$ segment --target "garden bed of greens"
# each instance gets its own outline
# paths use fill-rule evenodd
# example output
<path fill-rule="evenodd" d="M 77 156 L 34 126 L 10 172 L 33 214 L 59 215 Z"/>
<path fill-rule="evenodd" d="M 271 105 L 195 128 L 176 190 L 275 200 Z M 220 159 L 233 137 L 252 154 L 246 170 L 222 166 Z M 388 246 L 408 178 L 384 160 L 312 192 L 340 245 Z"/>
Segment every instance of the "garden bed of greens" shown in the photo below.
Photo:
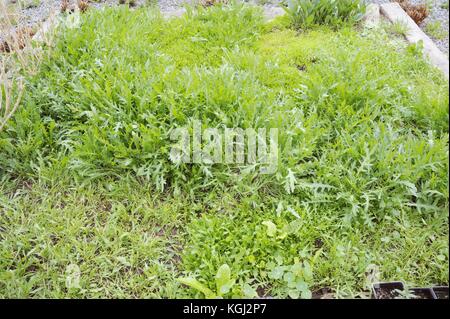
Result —
<path fill-rule="evenodd" d="M 165 20 L 155 9 L 118 7 L 87 11 L 76 28 L 60 26 L 53 46 L 36 74 L 26 76 L 23 103 L 0 134 L 0 297 L 111 297 L 120 298 L 243 297 L 306 298 L 323 296 L 335 298 L 369 297 L 372 282 L 401 280 L 412 287 L 448 285 L 448 83 L 439 72 L 422 59 L 421 47 L 397 41 L 380 28 L 365 29 L 354 20 L 341 21 L 326 19 L 317 24 L 286 15 L 265 23 L 260 7 L 234 4 L 191 9 L 183 16 Z M 274 174 L 260 174 L 258 165 L 232 164 L 175 164 L 170 160 L 171 134 L 176 127 L 190 126 L 197 119 L 206 128 L 278 128 L 278 166 Z"/>

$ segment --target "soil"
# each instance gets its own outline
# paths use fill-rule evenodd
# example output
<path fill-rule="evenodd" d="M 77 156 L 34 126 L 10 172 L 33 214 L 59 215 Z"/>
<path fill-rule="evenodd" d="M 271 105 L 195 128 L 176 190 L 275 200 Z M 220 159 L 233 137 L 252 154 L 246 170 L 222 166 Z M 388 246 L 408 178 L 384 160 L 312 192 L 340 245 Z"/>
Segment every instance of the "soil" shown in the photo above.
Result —
<path fill-rule="evenodd" d="M 334 295 L 333 291 L 329 288 L 322 288 L 318 290 L 317 290 L 312 293 L 312 299 L 334 299 Z"/>
<path fill-rule="evenodd" d="M 374 295 L 376 299 L 394 299 L 400 297 L 400 293 L 404 290 L 404 286 L 403 283 L 399 282 L 385 282 L 387 283 L 382 283 L 374 284 L 373 288 L 374 290 Z"/>
<path fill-rule="evenodd" d="M 377 299 L 394 299 L 400 296 L 398 290 L 389 288 L 375 288 L 376 293 L 377 295 Z"/>
<path fill-rule="evenodd" d="M 425 289 L 411 289 L 411 293 L 414 295 L 413 299 L 434 299 L 432 295 L 432 294 L 431 290 Z"/>

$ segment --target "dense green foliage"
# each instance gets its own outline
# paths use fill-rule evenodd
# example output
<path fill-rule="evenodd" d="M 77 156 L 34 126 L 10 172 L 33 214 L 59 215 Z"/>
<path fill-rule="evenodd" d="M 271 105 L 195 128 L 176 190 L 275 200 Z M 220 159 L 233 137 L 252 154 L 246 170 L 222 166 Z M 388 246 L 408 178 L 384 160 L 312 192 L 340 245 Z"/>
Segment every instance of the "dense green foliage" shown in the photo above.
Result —
<path fill-rule="evenodd" d="M 362 18 L 366 8 L 365 0 L 287 0 L 287 5 L 285 10 L 290 18 L 293 25 L 298 28 L 307 28 L 316 25 L 320 25 L 339 26 L 343 24 L 353 24 L 357 22 Z"/>
<path fill-rule="evenodd" d="M 420 47 L 395 48 L 382 30 L 356 31 L 349 26 L 336 31 L 323 26 L 300 34 L 288 28 L 284 18 L 265 24 L 260 10 L 242 5 L 193 10 L 183 17 L 165 20 L 152 10 L 107 9 L 86 14 L 79 30 L 62 30 L 53 52 L 36 77 L 29 78 L 25 104 L 0 136 L 0 296 L 59 296 L 172 297 L 204 295 L 179 284 L 178 277 L 197 278 L 200 290 L 229 297 L 264 293 L 276 296 L 307 297 L 316 289 L 329 286 L 337 297 L 358 295 L 368 287 L 367 269 L 378 268 L 381 280 L 401 279 L 413 284 L 447 283 L 448 275 L 448 83 L 420 57 Z M 170 131 L 198 119 L 207 127 L 279 127 L 279 167 L 276 174 L 260 175 L 255 167 L 219 164 L 174 165 L 169 159 Z M 81 266 L 81 289 L 65 289 L 65 268 L 71 263 Z M 226 273 L 226 284 L 218 284 L 218 270 L 229 267 L 231 274 Z"/>

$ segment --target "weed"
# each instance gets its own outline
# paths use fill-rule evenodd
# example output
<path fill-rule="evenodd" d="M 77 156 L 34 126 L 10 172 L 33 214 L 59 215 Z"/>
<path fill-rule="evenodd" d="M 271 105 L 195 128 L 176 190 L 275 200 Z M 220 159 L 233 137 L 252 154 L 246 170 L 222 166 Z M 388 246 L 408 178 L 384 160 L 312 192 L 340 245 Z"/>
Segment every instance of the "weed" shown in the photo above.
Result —
<path fill-rule="evenodd" d="M 17 7 L 15 5 L 11 5 L 9 4 L 5 1 L 0 1 L 0 30 L 3 34 L 1 35 L 9 33 L 11 28 L 17 25 L 19 21 L 19 15 Z"/>
<path fill-rule="evenodd" d="M 179 282 L 197 290 L 203 293 L 205 297 L 209 299 L 213 299 L 220 298 L 229 293 L 229 292 L 234 285 L 235 284 L 235 280 L 231 278 L 231 271 L 230 267 L 226 264 L 219 267 L 215 276 L 215 281 L 216 287 L 214 292 L 194 278 L 178 278 Z"/>
<path fill-rule="evenodd" d="M 434 38 L 440 40 L 444 39 L 447 35 L 448 37 L 448 32 L 443 28 L 441 22 L 439 21 L 433 21 L 428 23 L 427 23 L 425 27 L 425 31 Z"/>
<path fill-rule="evenodd" d="M 34 28 L 28 27 L 22 27 L 17 29 L 14 31 L 10 32 L 9 36 L 6 36 L 6 39 L 0 43 L 0 52 L 10 53 L 14 51 L 19 51 L 24 49 L 28 45 L 30 45 L 31 38 L 33 37 L 35 33 Z"/>
<path fill-rule="evenodd" d="M 401 21 L 397 21 L 387 25 L 386 28 L 387 32 L 391 33 L 396 35 L 405 36 L 408 34 L 408 25 Z"/>
<path fill-rule="evenodd" d="M 308 28 L 314 25 L 323 25 L 338 26 L 344 23 L 353 24 L 361 20 L 365 11 L 365 5 L 364 1 L 356 0 L 341 0 L 337 1 L 333 0 L 288 0 L 285 9 L 295 27 L 300 28 Z"/>
<path fill-rule="evenodd" d="M 286 291 L 283 295 L 287 295 L 293 299 L 297 299 L 300 297 L 303 299 L 311 299 L 312 294 L 309 288 L 308 282 L 312 281 L 313 275 L 311 267 L 308 261 L 300 262 L 298 256 L 294 260 L 294 264 L 290 266 L 277 265 L 273 263 L 269 263 L 267 266 L 270 271 L 269 278 L 275 280 L 283 280 L 285 283 Z"/>
<path fill-rule="evenodd" d="M 420 45 L 400 47 L 385 34 L 371 29 L 362 34 L 352 26 L 318 26 L 300 33 L 287 27 L 283 17 L 265 25 L 261 9 L 240 4 L 191 9 L 181 18 L 166 19 L 148 7 L 130 10 L 127 6 L 86 11 L 76 32 L 61 26 L 57 40 L 35 75 L 27 75 L 22 104 L 0 134 L 0 255 L 0 295 L 10 297 L 200 297 L 222 294 L 223 298 L 262 295 L 277 297 L 309 297 L 318 288 L 329 287 L 336 298 L 359 296 L 366 288 L 366 271 L 371 264 L 378 267 L 380 280 L 402 280 L 419 285 L 448 282 L 448 81 L 422 58 Z M 169 160 L 170 132 L 175 128 L 189 125 L 199 119 L 206 127 L 279 128 L 279 169 L 274 175 L 259 175 L 255 166 L 231 164 L 189 164 L 176 166 Z M 66 288 L 66 275 L 74 264 L 79 267 L 80 287 Z M 198 290 L 181 285 L 177 278 L 187 278 Z"/>

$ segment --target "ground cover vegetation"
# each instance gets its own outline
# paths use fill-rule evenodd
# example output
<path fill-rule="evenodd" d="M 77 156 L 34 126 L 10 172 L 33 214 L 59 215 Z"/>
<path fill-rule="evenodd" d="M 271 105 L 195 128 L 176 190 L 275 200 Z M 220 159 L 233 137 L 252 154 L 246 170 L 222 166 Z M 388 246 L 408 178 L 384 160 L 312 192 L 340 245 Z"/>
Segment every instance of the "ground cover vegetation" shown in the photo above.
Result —
<path fill-rule="evenodd" d="M 191 9 L 181 18 L 164 19 L 155 9 L 110 8 L 86 11 L 77 30 L 60 27 L 54 44 L 36 75 L 26 76 L 22 104 L 0 134 L 0 297 L 206 297 L 261 296 L 308 298 L 324 287 L 335 298 L 365 296 L 372 280 L 403 280 L 411 285 L 448 284 L 448 84 L 440 73 L 422 59 L 420 46 L 398 46 L 383 29 L 364 29 L 353 20 L 332 25 L 298 24 L 291 14 L 265 23 L 261 9 L 247 5 L 233 4 Z M 174 164 L 169 160 L 171 130 L 188 125 L 199 119 L 204 127 L 279 128 L 279 162 L 276 174 L 260 175 L 256 165 L 222 164 Z M 73 265 L 78 268 L 79 286 L 66 285 Z"/>

